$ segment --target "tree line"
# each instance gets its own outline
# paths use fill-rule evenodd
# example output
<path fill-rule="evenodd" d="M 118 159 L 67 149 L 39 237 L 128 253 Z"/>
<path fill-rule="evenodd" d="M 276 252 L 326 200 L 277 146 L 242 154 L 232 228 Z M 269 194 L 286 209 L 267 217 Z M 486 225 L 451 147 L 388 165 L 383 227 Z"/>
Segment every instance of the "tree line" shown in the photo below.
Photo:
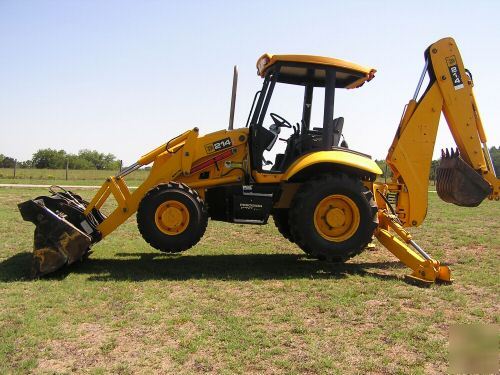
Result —
<path fill-rule="evenodd" d="M 493 146 L 489 149 L 494 168 L 496 176 L 500 177 L 500 146 L 498 147 Z M 378 165 L 381 169 L 383 173 L 382 178 L 388 178 L 388 179 L 392 177 L 392 173 L 385 160 L 375 160 Z M 436 171 L 439 164 L 439 160 L 432 160 L 429 179 L 432 180 L 436 180 Z"/>
<path fill-rule="evenodd" d="M 120 168 L 120 162 L 112 153 L 101 153 L 95 150 L 91 150 L 85 149 L 81 150 L 76 154 L 69 153 L 63 150 L 58 150 L 47 148 L 36 151 L 33 155 L 31 159 L 24 161 L 17 162 L 14 158 L 0 154 L 0 168 L 14 168 L 15 165 L 20 168 L 55 169 L 65 169 L 67 165 L 69 169 L 86 170 L 115 170 Z"/>

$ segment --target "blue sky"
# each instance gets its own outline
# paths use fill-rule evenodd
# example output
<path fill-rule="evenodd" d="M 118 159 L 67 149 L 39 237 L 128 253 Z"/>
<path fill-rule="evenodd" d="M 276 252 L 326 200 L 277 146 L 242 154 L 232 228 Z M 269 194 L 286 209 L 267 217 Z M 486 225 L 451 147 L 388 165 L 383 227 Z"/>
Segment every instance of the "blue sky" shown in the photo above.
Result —
<path fill-rule="evenodd" d="M 127 164 L 134 162 L 139 156 L 186 129 L 198 126 L 203 134 L 227 127 L 233 64 L 238 64 L 240 76 L 236 113 L 236 126 L 244 126 L 254 93 L 261 86 L 261 79 L 256 75 L 255 62 L 262 53 L 302 53 L 336 57 L 375 67 L 378 71 L 376 78 L 358 90 L 343 91 L 337 95 L 336 115 L 345 117 L 344 133 L 351 147 L 371 154 L 377 158 L 384 158 L 395 132 L 404 106 L 413 93 L 423 66 L 423 51 L 431 43 L 445 36 L 454 36 L 459 46 L 466 65 L 474 75 L 476 95 L 490 145 L 500 145 L 498 90 L 500 86 L 500 24 L 496 18 L 500 11 L 500 1 L 468 1 L 253 1 L 249 2 L 195 1 L 0 1 L 0 153 L 26 160 L 39 148 L 61 148 L 71 152 L 86 148 L 113 153 Z M 285 100 L 281 115 L 296 123 L 299 103 Z M 435 149 L 452 146 L 453 142 L 443 120 Z"/>

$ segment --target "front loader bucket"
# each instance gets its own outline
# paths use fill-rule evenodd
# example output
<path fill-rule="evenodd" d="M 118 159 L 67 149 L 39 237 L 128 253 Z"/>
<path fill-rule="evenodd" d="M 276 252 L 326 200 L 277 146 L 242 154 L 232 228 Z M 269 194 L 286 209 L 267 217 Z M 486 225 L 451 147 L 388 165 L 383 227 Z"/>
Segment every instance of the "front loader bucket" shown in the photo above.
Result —
<path fill-rule="evenodd" d="M 449 152 L 447 148 L 446 151 L 442 150 L 442 157 L 437 171 L 436 180 L 436 189 L 440 198 L 446 202 L 460 206 L 471 207 L 477 207 L 491 192 L 491 187 L 487 181 L 460 157 L 458 150 Z"/>
<path fill-rule="evenodd" d="M 89 214 L 85 215 L 85 210 L 88 203 L 78 195 L 59 187 L 54 186 L 49 189 L 52 194 L 51 196 L 43 196 L 18 204 L 19 209 L 24 220 L 32 222 L 36 225 L 34 237 L 34 244 L 32 270 L 32 277 L 42 276 L 55 271 L 63 266 L 71 264 L 89 255 L 91 245 L 99 241 L 102 237 L 97 227 L 106 218 L 98 209 L 93 209 Z"/>
<path fill-rule="evenodd" d="M 89 250 L 91 243 L 91 237 L 75 227 L 74 225 L 45 206 L 43 199 L 39 198 L 34 200 L 29 200 L 18 205 L 19 209 L 24 220 L 33 222 L 36 226 L 34 237 L 34 244 L 32 268 L 32 277 L 38 277 L 53 272 L 67 264 L 70 264 L 81 259 Z"/>

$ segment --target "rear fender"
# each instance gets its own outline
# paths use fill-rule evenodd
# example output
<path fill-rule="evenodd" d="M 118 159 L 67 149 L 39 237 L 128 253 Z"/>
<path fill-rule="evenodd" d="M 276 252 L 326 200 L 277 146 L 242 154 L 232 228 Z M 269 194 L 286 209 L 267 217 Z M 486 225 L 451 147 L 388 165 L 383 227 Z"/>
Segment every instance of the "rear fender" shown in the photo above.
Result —
<path fill-rule="evenodd" d="M 307 154 L 300 157 L 288 168 L 283 177 L 282 181 L 297 182 L 306 181 L 312 177 L 322 173 L 326 173 L 343 172 L 356 175 L 363 179 L 373 181 L 376 179 L 377 175 L 381 175 L 382 171 L 376 163 L 368 156 L 357 152 L 340 150 L 334 150 L 330 151 L 320 151 Z"/>

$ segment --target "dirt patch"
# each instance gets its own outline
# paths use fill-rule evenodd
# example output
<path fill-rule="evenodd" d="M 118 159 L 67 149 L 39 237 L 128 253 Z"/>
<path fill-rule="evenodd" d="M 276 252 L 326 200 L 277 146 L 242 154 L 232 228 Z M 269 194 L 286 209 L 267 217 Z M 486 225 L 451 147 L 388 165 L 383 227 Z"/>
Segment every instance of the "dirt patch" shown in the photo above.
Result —
<path fill-rule="evenodd" d="M 71 339 L 49 340 L 41 351 L 42 355 L 38 362 L 38 370 L 48 372 L 72 372 L 84 369 L 101 368 L 106 370 L 117 369 L 128 369 L 135 373 L 147 363 L 149 368 L 163 371 L 172 370 L 172 363 L 167 356 L 162 355 L 162 352 L 174 349 L 177 345 L 175 340 L 159 333 L 158 329 L 148 328 L 139 328 L 119 330 L 114 330 L 96 323 L 83 323 L 78 327 L 76 337 Z M 147 341 L 156 343 L 148 347 Z M 147 361 L 153 358 L 157 361 Z"/>

